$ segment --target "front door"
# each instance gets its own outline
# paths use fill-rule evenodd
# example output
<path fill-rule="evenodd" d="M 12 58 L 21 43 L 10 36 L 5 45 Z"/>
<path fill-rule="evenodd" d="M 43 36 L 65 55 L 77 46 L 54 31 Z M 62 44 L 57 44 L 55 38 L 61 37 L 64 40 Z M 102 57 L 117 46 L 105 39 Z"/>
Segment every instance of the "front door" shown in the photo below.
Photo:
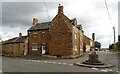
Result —
<path fill-rule="evenodd" d="M 42 54 L 45 54 L 45 45 L 42 45 Z"/>

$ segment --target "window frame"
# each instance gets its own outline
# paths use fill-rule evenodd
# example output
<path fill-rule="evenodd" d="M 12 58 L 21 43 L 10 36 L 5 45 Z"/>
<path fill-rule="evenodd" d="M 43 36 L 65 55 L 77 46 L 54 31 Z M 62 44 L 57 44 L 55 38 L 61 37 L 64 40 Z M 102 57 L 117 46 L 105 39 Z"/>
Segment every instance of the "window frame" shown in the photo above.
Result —
<path fill-rule="evenodd" d="M 38 44 L 32 44 L 32 50 L 38 50 Z"/>

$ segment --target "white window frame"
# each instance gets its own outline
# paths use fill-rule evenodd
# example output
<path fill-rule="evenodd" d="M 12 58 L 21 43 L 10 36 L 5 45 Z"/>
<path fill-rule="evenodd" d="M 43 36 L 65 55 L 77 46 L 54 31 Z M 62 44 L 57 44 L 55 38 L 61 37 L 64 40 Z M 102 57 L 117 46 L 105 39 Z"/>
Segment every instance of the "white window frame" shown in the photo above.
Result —
<path fill-rule="evenodd" d="M 38 45 L 36 44 L 32 44 L 32 50 L 38 50 Z M 33 47 L 33 45 L 34 45 L 34 46 Z"/>
<path fill-rule="evenodd" d="M 77 51 L 77 45 L 74 45 L 74 51 Z"/>
<path fill-rule="evenodd" d="M 44 45 L 40 46 L 42 47 L 42 54 L 45 54 L 45 46 Z"/>
<path fill-rule="evenodd" d="M 76 40 L 77 38 L 77 33 L 74 33 L 74 36 Z"/>

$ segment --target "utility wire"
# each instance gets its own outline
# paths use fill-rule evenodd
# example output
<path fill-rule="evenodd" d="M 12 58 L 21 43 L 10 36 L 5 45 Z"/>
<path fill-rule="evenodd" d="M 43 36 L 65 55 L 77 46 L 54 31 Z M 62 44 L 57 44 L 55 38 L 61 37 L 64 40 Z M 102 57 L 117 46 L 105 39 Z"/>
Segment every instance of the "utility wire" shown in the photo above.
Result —
<path fill-rule="evenodd" d="M 46 4 L 45 0 L 44 0 L 43 4 L 44 2 L 45 11 L 47 14 L 48 19 L 50 22 L 50 18 L 47 7 L 47 2 Z"/>
<path fill-rule="evenodd" d="M 106 0 L 104 0 L 105 2 L 106 7 L 108 14 L 112 27 L 114 27 L 112 21 L 110 14 L 108 7 Z"/>
<path fill-rule="evenodd" d="M 106 7 L 108 14 L 111 24 L 113 28 L 114 36 L 114 50 L 115 48 L 115 28 L 112 22 L 112 20 L 110 14 L 108 7 L 106 0 L 104 0 L 105 2 Z"/>

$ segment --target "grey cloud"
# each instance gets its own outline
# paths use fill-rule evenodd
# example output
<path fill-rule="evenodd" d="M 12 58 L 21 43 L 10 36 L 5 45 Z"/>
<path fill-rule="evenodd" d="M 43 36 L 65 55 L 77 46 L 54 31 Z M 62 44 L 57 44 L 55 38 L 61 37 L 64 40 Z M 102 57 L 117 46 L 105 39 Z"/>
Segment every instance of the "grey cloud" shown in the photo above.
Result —
<path fill-rule="evenodd" d="M 45 13 L 46 9 L 46 8 L 50 10 L 49 11 L 53 9 L 54 9 L 54 8 L 56 4 L 53 2 L 54 3 L 50 2 L 51 3 L 47 2 L 49 3 L 37 2 L 39 3 L 35 2 L 3 2 L 2 7 L 2 16 L 3 14 L 2 18 L 3 26 L 7 26 L 5 25 L 10 26 L 12 26 L 13 23 L 16 23 L 17 25 L 17 23 L 23 26 L 24 25 L 29 23 L 30 21 L 31 23 L 32 18 L 30 16 L 35 15 L 33 14 L 40 13 L 37 15 L 41 15 L 41 18 L 46 18 L 42 15 L 40 14 Z M 45 5 L 49 5 L 50 6 L 45 6 Z M 31 18 L 31 20 L 29 19 Z M 8 24 L 10 25 L 7 25 Z"/>
<path fill-rule="evenodd" d="M 47 15 L 47 13 L 50 15 L 49 12 L 54 9 L 57 9 L 57 7 L 59 3 L 57 2 L 3 2 L 2 5 L 2 16 L 3 14 L 2 19 L 3 26 L 10 26 L 12 27 L 17 25 L 22 26 L 25 26 L 25 24 L 27 25 L 31 23 L 32 19 L 33 18 L 35 18 L 32 16 L 37 14 L 37 16 L 41 16 L 38 18 L 48 18 L 46 17 Z M 44 15 L 42 14 L 46 14 L 46 15 L 46 16 Z M 65 4 L 64 2 L 63 4 Z M 14 25 L 15 23 L 16 25 Z"/>
<path fill-rule="evenodd" d="M 120 36 L 120 1 L 118 4 L 118 33 Z"/>

